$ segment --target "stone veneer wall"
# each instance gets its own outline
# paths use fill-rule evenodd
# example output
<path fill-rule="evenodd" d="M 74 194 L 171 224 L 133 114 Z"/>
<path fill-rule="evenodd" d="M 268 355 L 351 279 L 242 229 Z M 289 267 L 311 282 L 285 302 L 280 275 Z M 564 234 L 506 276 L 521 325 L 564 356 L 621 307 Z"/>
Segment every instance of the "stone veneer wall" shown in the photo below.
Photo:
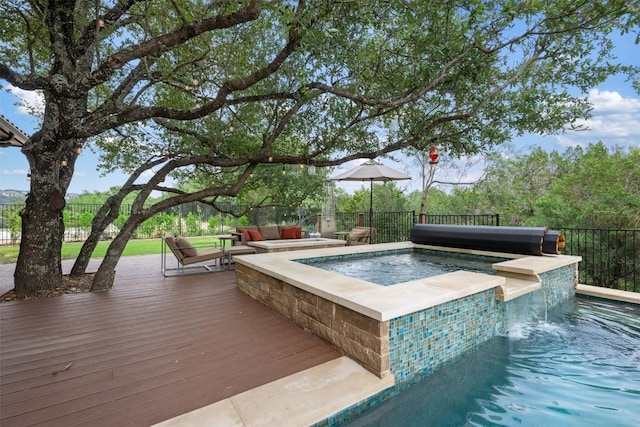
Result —
<path fill-rule="evenodd" d="M 313 333 L 331 343 L 377 376 L 382 377 L 389 372 L 389 322 L 381 322 L 310 293 L 270 276 L 240 264 L 236 268 L 236 281 L 239 289 Z"/>
<path fill-rule="evenodd" d="M 420 380 L 425 376 L 433 374 L 436 370 L 460 358 L 466 353 L 475 349 L 497 335 L 507 331 L 506 318 L 506 304 L 495 300 L 495 291 L 491 289 L 391 320 L 389 326 L 390 363 L 391 371 L 395 378 L 397 387 L 402 387 Z"/>
<path fill-rule="evenodd" d="M 375 374 L 382 378 L 390 370 L 394 375 L 398 386 L 412 383 L 457 359 L 467 352 L 481 345 L 499 333 L 506 333 L 507 327 L 506 304 L 495 300 L 494 290 L 489 290 L 384 322 L 378 321 L 243 265 L 237 265 L 237 286 L 249 295 L 313 333 L 331 343 Z M 570 265 L 540 274 L 547 309 L 575 295 L 576 265 Z"/>

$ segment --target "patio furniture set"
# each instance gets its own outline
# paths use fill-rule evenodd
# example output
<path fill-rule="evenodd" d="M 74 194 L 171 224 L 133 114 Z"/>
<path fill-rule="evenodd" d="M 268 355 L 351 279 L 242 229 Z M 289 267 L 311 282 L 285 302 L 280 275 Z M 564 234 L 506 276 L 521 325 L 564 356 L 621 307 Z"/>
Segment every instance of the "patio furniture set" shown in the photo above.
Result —
<path fill-rule="evenodd" d="M 373 230 L 367 227 L 356 227 L 345 235 L 346 239 L 332 239 L 317 237 L 302 238 L 302 227 L 290 225 L 273 225 L 269 226 L 255 226 L 237 227 L 235 232 L 217 236 L 221 243 L 221 247 L 196 247 L 187 238 L 169 233 L 163 238 L 161 261 L 161 270 L 164 276 L 168 276 L 172 271 L 184 273 L 192 269 L 205 269 L 211 272 L 230 269 L 233 262 L 233 256 L 242 255 L 334 247 L 349 245 L 359 245 L 371 243 Z M 169 267 L 167 258 L 169 253 L 173 254 L 177 262 L 177 267 Z"/>

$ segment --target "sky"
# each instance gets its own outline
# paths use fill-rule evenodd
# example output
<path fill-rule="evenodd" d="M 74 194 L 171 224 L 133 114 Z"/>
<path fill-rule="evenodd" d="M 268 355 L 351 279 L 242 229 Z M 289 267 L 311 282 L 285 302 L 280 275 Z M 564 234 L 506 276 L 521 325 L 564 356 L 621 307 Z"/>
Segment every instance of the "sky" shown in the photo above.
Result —
<path fill-rule="evenodd" d="M 594 107 L 591 118 L 584 123 L 590 130 L 578 132 L 569 131 L 560 135 L 549 136 L 527 135 L 514 139 L 511 145 L 520 153 L 525 153 L 533 147 L 540 147 L 547 151 L 557 151 L 562 152 L 567 148 L 579 145 L 585 147 L 590 143 L 595 143 L 601 140 L 608 146 L 633 147 L 640 147 L 640 96 L 623 76 L 613 76 L 589 92 L 588 97 Z M 6 81 L 0 80 L 0 113 L 29 135 L 38 129 L 38 119 L 31 115 L 23 104 L 41 108 L 41 100 L 32 92 L 27 92 L 8 85 Z M 84 150 L 76 163 L 75 175 L 67 193 L 78 193 L 98 191 L 105 191 L 114 186 L 123 184 L 127 176 L 121 173 L 113 173 L 103 176 L 97 169 L 97 155 L 89 150 Z M 28 163 L 18 147 L 0 147 L 0 189 L 29 190 L 29 182 L 26 177 L 29 171 Z M 414 177 L 411 181 L 400 181 L 395 184 L 407 192 L 419 190 L 421 185 L 419 171 L 410 159 L 400 158 L 399 161 L 379 159 L 384 164 Z M 625 37 L 617 37 L 615 53 L 625 64 L 640 65 L 640 46 L 634 43 L 635 34 L 631 34 Z M 480 157 L 475 167 L 470 169 L 463 177 L 441 166 L 436 173 L 436 179 L 440 181 L 461 181 L 470 182 L 478 178 L 482 173 L 482 158 Z M 336 185 L 350 193 L 362 188 L 368 188 L 368 183 L 339 181 Z M 346 163 L 334 170 L 330 176 L 334 176 L 362 163 L 364 159 Z"/>

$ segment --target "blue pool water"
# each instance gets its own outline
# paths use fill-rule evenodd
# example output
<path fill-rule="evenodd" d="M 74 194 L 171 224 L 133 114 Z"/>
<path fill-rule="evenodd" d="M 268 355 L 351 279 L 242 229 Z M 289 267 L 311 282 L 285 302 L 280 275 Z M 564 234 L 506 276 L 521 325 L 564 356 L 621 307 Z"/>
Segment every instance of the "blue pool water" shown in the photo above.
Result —
<path fill-rule="evenodd" d="M 350 426 L 570 426 L 637 426 L 640 422 L 640 306 L 618 304 L 595 299 L 577 298 L 546 312 L 547 318 L 513 326 L 508 336 L 497 338 L 481 348 L 351 421 Z"/>
<path fill-rule="evenodd" d="M 386 286 L 460 270 L 478 272 L 488 274 L 496 274 L 490 264 L 505 260 L 501 258 L 456 255 L 455 256 L 444 254 L 440 252 L 407 252 L 409 253 L 378 254 L 374 256 L 367 254 L 360 256 L 351 256 L 347 258 L 333 257 L 305 262 L 315 267 L 339 273 L 343 275 L 368 281 L 377 284 Z"/>

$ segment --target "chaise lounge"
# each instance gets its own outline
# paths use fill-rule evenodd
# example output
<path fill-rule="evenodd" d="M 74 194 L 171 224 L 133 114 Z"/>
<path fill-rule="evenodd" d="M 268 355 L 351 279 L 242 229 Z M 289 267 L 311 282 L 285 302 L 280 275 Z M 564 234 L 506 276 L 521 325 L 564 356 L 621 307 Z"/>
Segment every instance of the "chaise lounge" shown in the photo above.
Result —
<path fill-rule="evenodd" d="M 163 239 L 161 259 L 161 269 L 163 276 L 167 277 L 170 271 L 177 271 L 184 273 L 187 268 L 203 268 L 209 271 L 214 271 L 212 267 L 217 267 L 219 260 L 221 265 L 224 254 L 223 250 L 214 247 L 210 247 L 202 249 L 197 248 L 185 238 L 181 236 L 176 236 L 172 233 L 167 233 Z M 171 268 L 167 266 L 167 246 L 177 261 L 177 268 Z M 214 264 L 193 265 L 214 260 Z"/>
<path fill-rule="evenodd" d="M 375 229 L 368 227 L 355 227 L 348 233 L 346 246 L 366 245 L 371 243 L 374 239 L 373 238 L 375 235 Z"/>

